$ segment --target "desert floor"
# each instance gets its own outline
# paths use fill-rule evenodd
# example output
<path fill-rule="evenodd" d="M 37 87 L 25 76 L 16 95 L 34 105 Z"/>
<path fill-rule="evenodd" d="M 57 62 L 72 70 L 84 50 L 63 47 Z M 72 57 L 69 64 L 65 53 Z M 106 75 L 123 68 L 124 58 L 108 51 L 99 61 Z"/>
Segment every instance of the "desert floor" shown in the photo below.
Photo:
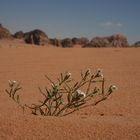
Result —
<path fill-rule="evenodd" d="M 68 48 L 64 49 L 60 48 L 30 47 L 16 47 L 12 45 L 8 47 L 3 47 L 1 44 L 0 53 L 0 140 L 92 140 L 96 139 L 101 140 L 136 140 L 140 139 L 140 48 L 103 48 L 99 49 L 73 48 Z M 108 99 L 100 103 L 96 106 L 92 106 L 81 110 L 65 117 L 50 117 L 36 116 L 29 113 L 23 113 L 20 107 L 7 96 L 9 95 L 5 93 L 5 89 L 8 88 L 8 80 L 15 80 L 21 82 L 23 89 L 21 92 L 22 102 L 29 103 L 33 103 L 38 101 L 42 97 L 38 90 L 38 86 L 43 87 L 48 84 L 44 76 L 46 74 L 54 80 L 58 77 L 59 73 L 67 71 L 71 72 L 73 77 L 78 80 L 81 71 L 88 68 L 95 70 L 98 68 L 102 68 L 106 79 L 106 85 L 115 84 L 119 89 L 111 95 Z"/>

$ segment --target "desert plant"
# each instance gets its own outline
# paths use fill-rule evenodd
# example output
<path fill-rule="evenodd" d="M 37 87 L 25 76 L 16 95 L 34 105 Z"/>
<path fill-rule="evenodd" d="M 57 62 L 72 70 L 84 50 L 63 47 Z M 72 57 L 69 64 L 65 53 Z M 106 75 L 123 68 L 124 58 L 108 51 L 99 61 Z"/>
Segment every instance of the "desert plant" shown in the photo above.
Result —
<path fill-rule="evenodd" d="M 23 88 L 20 86 L 20 82 L 8 80 L 10 81 L 8 81 L 9 87 L 10 88 L 5 90 L 6 92 L 12 100 L 14 100 L 23 110 L 24 112 L 24 105 L 22 105 L 20 101 L 20 97 L 19 94 L 16 93 Z"/>
<path fill-rule="evenodd" d="M 102 74 L 102 72 L 99 68 L 93 75 L 89 69 L 84 72 L 85 73 L 81 72 L 81 80 L 78 82 L 76 82 L 74 83 L 71 76 L 71 73 L 65 73 L 63 74 L 61 73 L 59 78 L 58 79 L 57 83 L 53 82 L 48 76 L 44 76 L 50 81 L 51 85 L 51 87 L 49 90 L 46 86 L 44 92 L 40 87 L 39 89 L 40 93 L 44 96 L 44 98 L 41 102 L 40 100 L 40 104 L 33 104 L 30 106 L 28 106 L 32 111 L 33 114 L 38 115 L 38 114 L 46 116 L 64 116 L 83 108 L 87 107 L 91 105 L 95 105 L 104 100 L 116 89 L 116 86 L 110 86 L 108 90 L 106 91 L 105 91 L 104 87 L 105 80 Z M 92 87 L 94 86 L 91 85 L 96 83 L 99 83 L 101 87 L 99 88 L 98 89 L 97 86 Z M 84 92 L 80 90 L 82 86 L 86 86 L 85 92 Z M 98 96 L 101 98 L 96 99 L 96 96 Z M 95 100 L 91 102 L 90 101 L 90 100 Z"/>
<path fill-rule="evenodd" d="M 107 99 L 110 94 L 116 89 L 116 86 L 112 85 L 106 90 L 105 89 L 105 80 L 102 73 L 102 70 L 100 69 L 93 73 L 89 69 L 84 72 L 81 72 L 81 80 L 77 82 L 75 82 L 72 78 L 71 73 L 65 72 L 67 73 L 61 73 L 59 78 L 57 79 L 57 83 L 53 82 L 46 74 L 45 76 L 49 81 L 51 84 L 51 88 L 49 88 L 45 87 L 44 90 L 39 87 L 39 92 L 43 95 L 43 99 L 36 104 L 26 105 L 25 106 L 33 112 L 31 113 L 35 115 L 52 116 L 65 116 L 74 112 L 78 110 L 92 105 L 96 105 L 100 102 Z M 15 93 L 20 89 L 18 86 L 13 90 L 13 86 L 9 85 L 11 88 L 11 92 L 7 92 L 18 104 L 19 102 L 19 98 L 18 100 L 13 97 L 15 97 Z M 83 88 L 84 92 L 80 89 Z"/>

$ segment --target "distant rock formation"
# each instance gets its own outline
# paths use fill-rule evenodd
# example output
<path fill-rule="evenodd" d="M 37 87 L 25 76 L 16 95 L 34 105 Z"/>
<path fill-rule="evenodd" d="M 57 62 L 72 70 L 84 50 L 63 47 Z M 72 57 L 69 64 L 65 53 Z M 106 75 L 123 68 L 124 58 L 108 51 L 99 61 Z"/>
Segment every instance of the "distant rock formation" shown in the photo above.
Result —
<path fill-rule="evenodd" d="M 62 47 L 61 40 L 55 38 L 53 39 L 48 39 L 50 40 L 50 44 L 52 44 L 54 46 L 58 47 Z"/>
<path fill-rule="evenodd" d="M 40 45 L 48 45 L 49 43 L 49 39 L 47 35 L 42 31 L 38 29 L 31 31 L 24 34 L 24 39 L 26 43 Z"/>
<path fill-rule="evenodd" d="M 134 47 L 140 47 L 140 41 L 138 41 L 134 43 L 133 46 Z"/>
<path fill-rule="evenodd" d="M 84 37 L 79 38 L 75 37 L 73 38 L 65 38 L 61 40 L 59 39 L 53 38 L 55 39 L 49 39 L 47 35 L 42 31 L 38 29 L 36 29 L 32 31 L 24 33 L 23 31 L 19 31 L 17 32 L 12 36 L 9 30 L 2 26 L 2 24 L 0 24 L 0 39 L 13 39 L 13 37 L 18 39 L 22 39 L 26 42 L 24 43 L 39 45 L 46 45 L 51 44 L 54 46 L 66 48 L 77 47 L 91 47 L 95 48 L 108 47 L 130 47 L 127 40 L 127 37 L 121 34 L 116 34 L 111 36 L 105 37 L 95 37 L 89 41 L 88 38 Z M 132 47 L 140 47 L 140 41 L 139 41 L 132 45 Z"/>
<path fill-rule="evenodd" d="M 86 45 L 89 43 L 89 39 L 85 37 L 81 37 L 80 39 L 80 43 L 81 47 L 85 46 Z"/>
<path fill-rule="evenodd" d="M 73 45 L 80 45 L 81 43 L 80 39 L 75 37 L 71 39 L 73 40 L 72 41 Z"/>
<path fill-rule="evenodd" d="M 125 36 L 120 34 L 115 34 L 117 35 L 113 35 L 108 38 L 109 42 L 110 42 L 110 46 L 115 47 L 128 47 L 129 45 L 127 40 L 127 36 L 126 38 Z"/>
<path fill-rule="evenodd" d="M 13 38 L 22 39 L 24 38 L 24 32 L 23 31 L 20 31 L 16 32 L 13 36 L 15 37 Z"/>
<path fill-rule="evenodd" d="M 4 25 L 0 24 L 0 39 L 12 39 L 12 36 L 9 30 L 2 26 Z"/>
<path fill-rule="evenodd" d="M 105 47 L 109 46 L 109 42 L 107 38 L 101 37 L 96 37 L 92 39 L 89 43 L 84 46 L 85 47 L 92 47 L 96 48 Z"/>
<path fill-rule="evenodd" d="M 58 47 L 68 48 L 75 47 L 77 44 L 80 48 L 81 47 L 87 44 L 88 42 L 89 44 L 89 40 L 85 37 L 78 38 L 74 37 L 75 38 L 70 39 L 72 38 L 65 38 L 61 40 L 59 39 L 53 38 L 55 39 L 48 39 L 50 40 L 50 44 L 51 44 Z"/>
<path fill-rule="evenodd" d="M 72 39 L 68 38 L 66 38 L 62 40 L 61 43 L 63 48 L 69 48 L 73 47 L 73 44 Z"/>
<path fill-rule="evenodd" d="M 72 38 L 72 41 L 73 45 L 81 45 L 81 47 L 89 43 L 89 40 L 88 39 L 84 37 L 78 38 L 74 37 L 76 38 Z"/>
<path fill-rule="evenodd" d="M 96 37 L 92 39 L 89 43 L 82 47 L 96 47 L 94 48 L 99 47 L 97 48 L 102 47 L 128 47 L 129 45 L 127 39 L 124 35 L 119 34 L 115 34 L 117 35 L 113 35 L 108 37 Z"/>

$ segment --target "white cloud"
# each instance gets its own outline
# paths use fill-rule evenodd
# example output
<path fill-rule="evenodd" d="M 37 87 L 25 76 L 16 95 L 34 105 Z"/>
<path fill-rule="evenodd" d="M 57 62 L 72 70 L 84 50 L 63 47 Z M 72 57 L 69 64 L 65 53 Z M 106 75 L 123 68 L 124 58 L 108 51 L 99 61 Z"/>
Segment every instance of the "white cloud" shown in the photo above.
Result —
<path fill-rule="evenodd" d="M 109 21 L 104 23 L 101 25 L 108 27 L 112 27 L 113 25 L 113 23 Z"/>
<path fill-rule="evenodd" d="M 106 27 L 122 27 L 123 25 L 123 24 L 119 22 L 115 23 L 115 22 L 108 21 L 101 24 L 103 25 L 101 26 Z"/>
<path fill-rule="evenodd" d="M 121 27 L 124 26 L 120 23 L 117 23 L 116 25 L 117 27 Z"/>

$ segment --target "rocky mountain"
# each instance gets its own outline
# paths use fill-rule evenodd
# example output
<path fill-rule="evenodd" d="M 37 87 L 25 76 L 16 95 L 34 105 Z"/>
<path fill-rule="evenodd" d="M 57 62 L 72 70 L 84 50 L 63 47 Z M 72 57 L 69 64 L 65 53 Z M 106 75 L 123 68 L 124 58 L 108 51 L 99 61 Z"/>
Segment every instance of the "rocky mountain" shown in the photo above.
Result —
<path fill-rule="evenodd" d="M 69 48 L 73 47 L 73 43 L 71 38 L 66 38 L 62 40 L 61 43 L 63 48 Z"/>
<path fill-rule="evenodd" d="M 0 39 L 12 39 L 12 36 L 10 32 L 7 28 L 3 27 L 2 23 L 1 25 L 0 23 Z"/>
<path fill-rule="evenodd" d="M 113 35 L 108 37 L 96 37 L 92 39 L 89 43 L 82 47 L 93 47 L 97 48 L 102 47 L 128 47 L 129 45 L 127 39 L 124 35 L 118 34 Z"/>
<path fill-rule="evenodd" d="M 74 37 L 76 38 L 72 38 L 72 41 L 73 45 L 79 45 L 83 46 L 89 43 L 89 42 L 88 38 L 84 37 L 78 38 Z"/>
<path fill-rule="evenodd" d="M 79 38 L 73 37 L 75 38 L 65 38 L 61 40 L 56 38 L 52 39 L 48 39 L 50 40 L 50 44 L 51 44 L 57 47 L 70 48 L 76 46 L 74 45 L 78 45 L 82 47 L 83 46 L 87 44 L 88 42 L 89 44 L 89 42 L 88 38 L 84 37 Z"/>
<path fill-rule="evenodd" d="M 28 32 L 24 34 L 24 38 L 25 42 L 29 44 L 44 45 L 48 45 L 49 43 L 49 39 L 47 35 L 45 34 L 46 33 L 38 29 L 35 29 L 35 30 Z"/>
<path fill-rule="evenodd" d="M 19 31 L 17 32 L 13 35 L 13 36 L 18 39 L 24 39 L 24 32 L 23 31 Z"/>
<path fill-rule="evenodd" d="M 140 41 L 138 41 L 134 43 L 133 46 L 136 47 L 140 47 Z"/>
<path fill-rule="evenodd" d="M 52 38 L 48 40 L 50 40 L 50 44 L 52 44 L 54 46 L 58 47 L 62 47 L 61 40 L 56 38 L 52 39 Z"/>
<path fill-rule="evenodd" d="M 56 38 L 52 39 L 49 39 L 45 32 L 41 31 L 43 30 L 35 29 L 35 30 L 24 33 L 23 31 L 19 31 L 17 32 L 12 36 L 9 30 L 2 26 L 2 24 L 0 24 L 0 39 L 6 38 L 13 38 L 13 37 L 18 39 L 22 39 L 26 42 L 24 43 L 39 45 L 45 45 L 52 44 L 53 46 L 67 48 L 67 47 L 70 48 L 75 46 L 86 47 L 96 48 L 105 47 L 129 47 L 128 40 L 127 42 L 127 37 L 121 34 L 116 34 L 111 36 L 103 37 L 95 37 L 89 41 L 89 39 L 85 37 L 77 38 L 78 37 L 70 38 L 65 38 L 61 40 Z M 133 46 L 135 47 L 140 46 L 140 42 L 136 42 Z"/>

